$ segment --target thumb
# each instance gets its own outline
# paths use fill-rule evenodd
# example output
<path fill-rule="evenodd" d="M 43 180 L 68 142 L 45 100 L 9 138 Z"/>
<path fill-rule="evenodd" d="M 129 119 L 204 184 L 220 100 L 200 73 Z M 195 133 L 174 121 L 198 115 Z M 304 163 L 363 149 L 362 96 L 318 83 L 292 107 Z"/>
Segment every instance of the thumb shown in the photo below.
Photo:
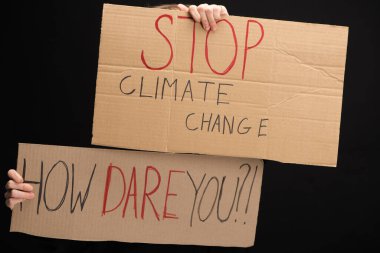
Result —
<path fill-rule="evenodd" d="M 177 6 L 181 11 L 185 11 L 188 12 L 189 10 L 189 9 L 186 5 L 182 4 L 178 4 Z"/>

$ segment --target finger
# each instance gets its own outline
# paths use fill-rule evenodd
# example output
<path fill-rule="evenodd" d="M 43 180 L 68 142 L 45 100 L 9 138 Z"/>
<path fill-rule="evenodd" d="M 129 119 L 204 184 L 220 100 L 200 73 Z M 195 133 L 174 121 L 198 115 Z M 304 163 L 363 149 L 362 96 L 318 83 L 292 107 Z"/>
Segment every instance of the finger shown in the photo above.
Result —
<path fill-rule="evenodd" d="M 213 9 L 214 8 L 210 7 L 206 9 L 206 14 L 208 21 L 208 22 L 210 26 L 212 31 L 215 31 L 216 29 L 216 22 L 213 15 Z"/>
<path fill-rule="evenodd" d="M 221 17 L 229 16 L 229 14 L 225 6 L 221 5 L 221 14 L 220 12 Z"/>
<path fill-rule="evenodd" d="M 209 5 L 203 4 L 202 4 L 197 7 L 198 12 L 200 15 L 201 22 L 204 29 L 204 30 L 208 31 L 210 28 L 206 14 L 206 12 L 205 12 L 208 6 Z"/>
<path fill-rule="evenodd" d="M 12 198 L 19 199 L 33 199 L 34 197 L 34 193 L 32 192 L 25 192 L 18 190 L 8 190 L 4 195 L 6 199 Z"/>
<path fill-rule="evenodd" d="M 11 190 L 14 189 L 23 191 L 28 192 L 33 191 L 33 186 L 31 184 L 23 183 L 17 183 L 13 180 L 9 180 L 6 184 L 5 187 L 7 190 Z"/>
<path fill-rule="evenodd" d="M 222 9 L 220 5 L 212 5 L 213 7 L 213 14 L 215 21 L 217 21 L 221 19 L 221 9 Z"/>
<path fill-rule="evenodd" d="M 7 199 L 5 202 L 6 206 L 12 210 L 16 204 L 20 203 L 21 202 L 25 200 L 23 199 L 19 199 L 9 198 L 11 199 Z"/>
<path fill-rule="evenodd" d="M 23 182 L 23 178 L 21 176 L 16 170 L 12 169 L 11 168 L 8 172 L 8 177 L 13 180 L 17 183 L 21 183 Z"/>
<path fill-rule="evenodd" d="M 189 10 L 189 9 L 186 5 L 182 4 L 178 4 L 177 6 L 181 11 L 185 11 L 188 12 Z"/>
<path fill-rule="evenodd" d="M 191 5 L 189 8 L 189 12 L 192 17 L 194 20 L 194 21 L 199 23 L 201 22 L 201 18 L 196 6 L 195 5 Z"/>

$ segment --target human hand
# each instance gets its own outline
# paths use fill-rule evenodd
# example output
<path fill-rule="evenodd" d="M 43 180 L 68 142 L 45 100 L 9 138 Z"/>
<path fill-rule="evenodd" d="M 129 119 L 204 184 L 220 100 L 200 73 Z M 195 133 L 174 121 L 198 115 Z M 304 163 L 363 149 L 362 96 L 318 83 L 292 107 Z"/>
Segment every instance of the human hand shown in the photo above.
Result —
<path fill-rule="evenodd" d="M 192 17 L 195 21 L 196 22 L 201 23 L 203 28 L 207 31 L 211 29 L 212 31 L 216 31 L 217 26 L 216 22 L 221 19 L 227 16 L 229 16 L 227 9 L 222 5 L 216 5 L 214 4 L 210 5 L 206 4 L 202 4 L 198 6 L 194 5 L 187 6 L 182 4 L 178 4 L 178 8 L 183 11 L 189 12 Z"/>
<path fill-rule="evenodd" d="M 11 168 L 8 172 L 8 176 L 10 180 L 7 183 L 5 187 L 7 191 L 4 195 L 6 200 L 5 202 L 6 206 L 10 208 L 12 210 L 16 204 L 28 199 L 32 199 L 34 198 L 33 187 L 32 185 L 27 183 L 23 183 L 24 180 L 18 172 L 12 169 Z"/>

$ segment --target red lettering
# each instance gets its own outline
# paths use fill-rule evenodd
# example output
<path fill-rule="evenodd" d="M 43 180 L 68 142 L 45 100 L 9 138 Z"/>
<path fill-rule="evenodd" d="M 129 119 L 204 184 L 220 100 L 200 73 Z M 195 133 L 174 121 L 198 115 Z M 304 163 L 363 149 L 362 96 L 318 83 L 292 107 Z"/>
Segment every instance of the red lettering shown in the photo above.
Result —
<path fill-rule="evenodd" d="M 156 20 L 155 25 L 156 30 L 160 33 L 167 42 L 169 44 L 170 50 L 170 56 L 168 61 L 164 66 L 160 67 L 153 67 L 148 65 L 145 59 L 144 54 L 144 50 L 142 50 L 141 55 L 141 59 L 146 68 L 153 70 L 160 70 L 164 69 L 171 64 L 173 57 L 173 50 L 172 45 L 170 41 L 165 34 L 163 34 L 158 25 L 159 21 L 163 18 L 168 18 L 170 21 L 172 25 L 173 23 L 173 18 L 171 15 L 167 14 L 162 14 L 164 15 L 160 15 Z"/>
<path fill-rule="evenodd" d="M 159 219 L 159 215 L 150 197 L 153 194 L 157 191 L 160 185 L 161 179 L 160 173 L 158 171 L 155 167 L 151 166 L 147 166 L 145 174 L 145 180 L 144 189 L 142 206 L 141 213 L 141 218 L 144 219 L 146 198 L 147 199 L 148 199 L 151 204 L 152 207 L 154 212 L 157 219 L 157 220 L 161 220 Z M 147 194 L 148 175 L 148 174 L 150 170 L 154 171 L 156 173 L 158 180 L 157 185 L 154 187 L 155 188 L 148 193 Z"/>
<path fill-rule="evenodd" d="M 103 205 L 102 216 L 106 214 L 107 212 L 111 212 L 118 208 L 121 204 L 124 198 L 126 189 L 126 186 L 124 174 L 121 169 L 117 167 L 112 165 L 112 163 L 110 163 L 110 164 L 107 171 L 107 176 L 106 181 L 104 194 Z M 106 210 L 107 201 L 109 189 L 111 182 L 111 178 L 113 169 L 117 169 L 122 176 L 124 189 L 123 190 L 123 194 L 121 199 L 117 205 L 113 208 L 110 210 Z"/>
<path fill-rule="evenodd" d="M 209 59 L 208 44 L 209 33 L 210 35 L 211 30 L 208 31 L 206 36 L 205 49 L 205 53 L 206 61 L 209 67 L 213 73 L 220 75 L 224 75 L 228 73 L 232 68 L 234 65 L 235 64 L 237 55 L 238 47 L 237 39 L 234 27 L 233 26 L 229 21 L 225 19 L 220 19 L 222 20 L 219 20 L 215 23 L 218 23 L 223 21 L 227 23 L 231 29 L 234 41 L 235 49 L 235 53 L 233 58 L 231 62 L 227 68 L 224 71 L 220 72 L 216 71 L 213 67 L 212 69 Z"/>
<path fill-rule="evenodd" d="M 190 69 L 190 73 L 193 73 L 194 54 L 195 52 L 195 40 L 196 36 L 195 29 L 196 22 L 195 21 L 192 17 L 184 16 L 178 16 L 178 18 L 183 19 L 187 19 L 193 22 L 192 40 L 192 49 L 191 56 Z"/>
<path fill-rule="evenodd" d="M 264 36 L 264 29 L 262 25 L 262 24 L 255 20 L 252 19 L 247 21 L 246 32 L 245 44 L 244 51 L 244 56 L 242 72 L 242 81 L 244 78 L 245 70 L 247 55 L 248 50 L 254 48 L 260 44 Z M 248 39 L 249 27 L 250 23 L 255 23 L 259 25 L 261 31 L 261 35 L 259 40 L 258 40 L 256 44 L 253 45 L 248 47 L 247 45 L 248 43 Z"/>
<path fill-rule="evenodd" d="M 185 171 L 174 170 L 170 170 L 169 173 L 167 188 L 164 207 L 163 219 L 167 218 L 178 219 L 178 217 L 174 214 L 167 212 L 167 205 L 168 197 L 171 196 L 176 196 L 178 195 L 174 193 L 170 193 L 169 190 L 170 185 L 171 175 L 172 172 L 181 173 L 185 173 Z"/>
<path fill-rule="evenodd" d="M 122 217 L 124 218 L 125 216 L 126 208 L 128 204 L 129 198 L 131 196 L 135 197 L 134 198 L 134 208 L 135 218 L 137 218 L 137 190 L 136 173 L 136 169 L 134 166 L 133 169 L 131 177 L 129 186 L 125 204 L 124 203 L 123 213 Z M 134 187 L 133 190 L 133 194 L 129 193 L 131 192 L 131 188 L 133 182 Z"/>

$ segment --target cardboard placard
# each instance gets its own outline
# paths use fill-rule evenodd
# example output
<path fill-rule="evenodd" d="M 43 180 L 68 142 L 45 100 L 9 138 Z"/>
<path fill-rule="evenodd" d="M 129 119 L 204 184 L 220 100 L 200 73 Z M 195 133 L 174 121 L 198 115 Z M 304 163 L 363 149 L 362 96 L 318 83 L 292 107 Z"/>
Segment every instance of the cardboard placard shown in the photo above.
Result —
<path fill-rule="evenodd" d="M 35 199 L 13 208 L 11 230 L 39 236 L 90 241 L 102 241 L 111 240 L 116 241 L 167 244 L 186 244 L 248 247 L 254 243 L 263 171 L 263 161 L 255 159 L 195 155 L 82 148 L 29 144 L 19 144 L 17 171 L 23 175 L 26 181 L 34 184 Z"/>
<path fill-rule="evenodd" d="M 103 12 L 92 142 L 99 145 L 156 151 L 183 153 L 196 153 L 240 157 L 250 157 L 274 160 L 283 162 L 327 166 L 336 166 L 337 160 L 342 99 L 348 31 L 347 27 L 231 16 L 218 22 L 218 29 L 214 32 L 206 32 L 183 12 L 168 10 L 122 6 L 105 4 Z"/>

